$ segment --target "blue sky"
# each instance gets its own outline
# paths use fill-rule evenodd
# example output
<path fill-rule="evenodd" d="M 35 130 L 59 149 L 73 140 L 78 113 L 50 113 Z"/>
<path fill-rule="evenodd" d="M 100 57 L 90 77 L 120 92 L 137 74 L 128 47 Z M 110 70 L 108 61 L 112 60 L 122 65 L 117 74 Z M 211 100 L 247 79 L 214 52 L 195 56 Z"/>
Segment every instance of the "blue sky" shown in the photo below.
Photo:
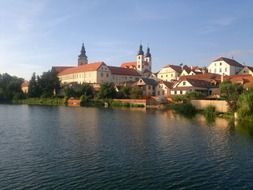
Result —
<path fill-rule="evenodd" d="M 134 60 L 141 40 L 145 49 L 148 43 L 153 57 L 153 71 L 157 71 L 167 64 L 207 65 L 214 59 L 220 56 L 233 57 L 241 63 L 253 65 L 253 1 L 248 0 L 148 0 L 24 0 L 0 0 L 0 74 L 5 72 L 29 79 L 34 71 L 39 74 L 50 69 L 52 65 L 76 65 L 82 42 L 84 41 L 89 61 L 104 61 L 109 65 L 119 65 L 123 62 Z"/>

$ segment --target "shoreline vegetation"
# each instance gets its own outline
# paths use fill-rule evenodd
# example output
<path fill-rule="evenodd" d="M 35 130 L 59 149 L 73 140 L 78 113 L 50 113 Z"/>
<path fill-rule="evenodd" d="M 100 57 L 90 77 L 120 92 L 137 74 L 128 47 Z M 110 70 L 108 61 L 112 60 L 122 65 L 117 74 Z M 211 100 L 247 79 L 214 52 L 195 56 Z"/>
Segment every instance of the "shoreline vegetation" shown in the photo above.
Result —
<path fill-rule="evenodd" d="M 39 76 L 34 73 L 29 82 L 28 90 L 25 94 L 21 89 L 21 85 L 25 80 L 8 74 L 0 74 L 0 103 L 10 103 L 17 104 L 59 106 L 66 105 L 69 99 L 78 99 L 80 106 L 117 107 L 132 108 L 148 108 L 169 109 L 174 110 L 178 113 L 188 117 L 192 117 L 197 113 L 204 114 L 211 122 L 215 117 L 234 118 L 239 121 L 240 120 L 253 121 L 253 88 L 246 89 L 245 90 L 241 84 L 235 84 L 229 81 L 225 81 L 220 84 L 220 96 L 219 100 L 225 100 L 229 107 L 229 113 L 219 113 L 213 106 L 209 106 L 202 110 L 198 110 L 191 104 L 191 100 L 203 100 L 206 96 L 199 92 L 194 91 L 181 95 L 172 96 L 172 102 L 165 104 L 156 103 L 151 105 L 144 103 L 140 103 L 134 100 L 139 100 L 147 98 L 143 96 L 142 88 L 125 86 L 116 86 L 112 83 L 107 83 L 101 84 L 99 89 L 93 88 L 95 87 L 88 83 L 82 84 L 75 83 L 66 85 L 61 85 L 58 77 L 56 71 L 48 71 Z M 131 101 L 127 102 L 127 100 L 133 100 Z"/>

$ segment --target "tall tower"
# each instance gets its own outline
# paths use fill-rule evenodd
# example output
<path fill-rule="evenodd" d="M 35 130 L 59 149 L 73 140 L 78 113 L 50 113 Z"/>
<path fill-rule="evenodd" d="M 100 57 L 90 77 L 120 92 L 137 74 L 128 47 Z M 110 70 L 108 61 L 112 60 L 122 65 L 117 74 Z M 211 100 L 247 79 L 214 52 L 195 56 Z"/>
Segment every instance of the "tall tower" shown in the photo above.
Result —
<path fill-rule="evenodd" d="M 145 68 L 151 72 L 152 68 L 152 57 L 150 52 L 150 48 L 148 46 L 147 50 L 144 60 L 146 64 L 144 65 L 147 65 L 147 68 Z"/>
<path fill-rule="evenodd" d="M 137 61 L 136 59 L 137 65 L 137 72 L 138 70 L 141 74 L 143 72 L 144 66 L 144 53 L 143 49 L 142 44 L 140 44 L 139 49 L 137 56 Z"/>
<path fill-rule="evenodd" d="M 88 57 L 86 55 L 85 46 L 84 48 L 84 44 L 83 42 L 80 54 L 78 57 L 78 66 L 86 64 L 88 64 Z"/>

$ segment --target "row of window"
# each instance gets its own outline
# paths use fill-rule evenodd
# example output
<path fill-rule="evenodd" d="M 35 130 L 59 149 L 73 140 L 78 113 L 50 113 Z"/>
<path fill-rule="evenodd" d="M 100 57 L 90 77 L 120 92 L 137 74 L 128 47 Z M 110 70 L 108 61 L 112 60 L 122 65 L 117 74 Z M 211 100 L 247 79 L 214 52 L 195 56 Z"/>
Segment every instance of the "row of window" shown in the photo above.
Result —
<path fill-rule="evenodd" d="M 167 77 L 166 78 L 170 75 L 167 74 L 166 75 L 160 75 L 161 78 L 163 78 L 163 76 Z M 172 73 L 171 72 L 170 77 L 173 77 L 175 75 Z"/>
<path fill-rule="evenodd" d="M 218 73 L 216 72 L 222 73 L 223 72 L 222 68 L 216 69 L 217 68 L 213 69 L 213 73 Z M 227 66 L 224 70 L 224 72 L 227 72 L 228 70 Z M 212 70 L 210 68 L 209 72 L 212 73 Z"/>

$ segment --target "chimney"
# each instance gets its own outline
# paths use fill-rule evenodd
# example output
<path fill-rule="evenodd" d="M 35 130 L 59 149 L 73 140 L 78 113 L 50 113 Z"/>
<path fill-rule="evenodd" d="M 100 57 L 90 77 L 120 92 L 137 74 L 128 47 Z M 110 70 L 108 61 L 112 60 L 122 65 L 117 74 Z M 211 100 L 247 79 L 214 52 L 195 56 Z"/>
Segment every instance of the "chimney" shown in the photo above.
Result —
<path fill-rule="evenodd" d="M 224 72 L 221 76 L 221 83 L 224 82 Z"/>

